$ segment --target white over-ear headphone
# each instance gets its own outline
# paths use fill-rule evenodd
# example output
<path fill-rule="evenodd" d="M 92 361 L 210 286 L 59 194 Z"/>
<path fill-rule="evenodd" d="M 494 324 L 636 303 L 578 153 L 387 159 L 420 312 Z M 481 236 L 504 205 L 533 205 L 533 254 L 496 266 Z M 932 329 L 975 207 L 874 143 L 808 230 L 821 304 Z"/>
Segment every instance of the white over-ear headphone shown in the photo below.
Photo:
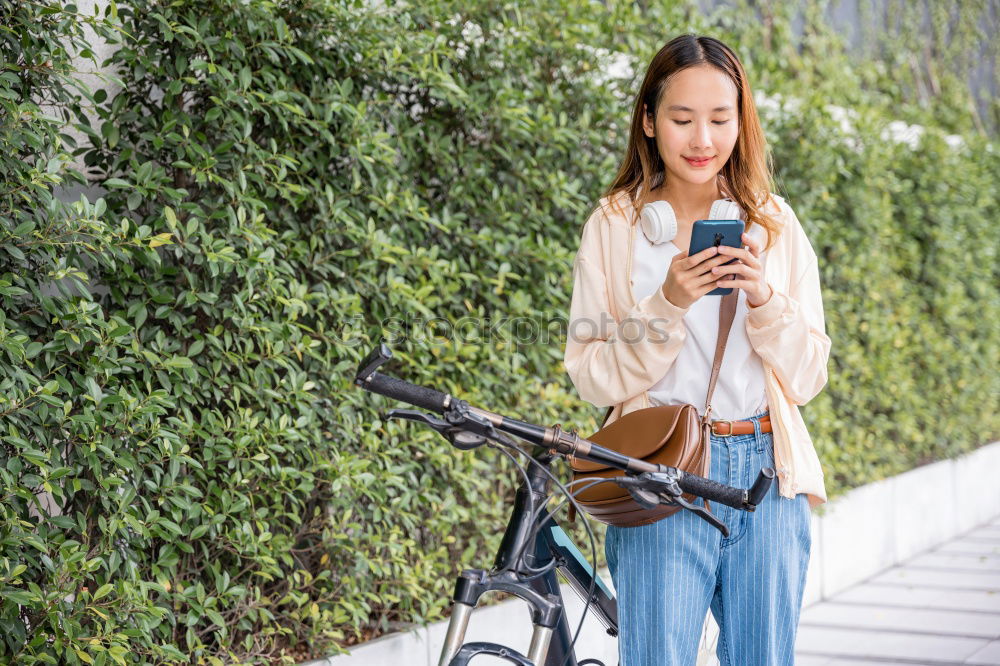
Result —
<path fill-rule="evenodd" d="M 677 234 L 677 221 L 673 208 L 667 201 L 659 200 L 645 205 L 641 211 L 640 224 L 643 232 L 652 244 L 657 245 L 673 240 Z M 714 201 L 711 207 L 708 219 L 716 220 L 733 219 L 743 219 L 742 210 L 738 204 L 731 199 L 725 198 Z"/>

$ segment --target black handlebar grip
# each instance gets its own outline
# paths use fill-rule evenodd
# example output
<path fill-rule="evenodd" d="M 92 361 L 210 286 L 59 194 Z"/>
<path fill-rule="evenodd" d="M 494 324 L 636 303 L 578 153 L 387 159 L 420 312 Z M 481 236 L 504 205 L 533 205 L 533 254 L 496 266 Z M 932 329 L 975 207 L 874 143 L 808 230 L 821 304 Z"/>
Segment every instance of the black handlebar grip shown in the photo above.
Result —
<path fill-rule="evenodd" d="M 678 479 L 678 483 L 683 491 L 738 509 L 744 509 L 746 494 L 745 490 L 721 484 L 706 478 L 686 473 Z"/>
<path fill-rule="evenodd" d="M 774 468 L 766 467 L 761 469 L 757 479 L 749 491 L 748 503 L 753 506 L 759 505 L 767 494 L 775 475 Z"/>
<path fill-rule="evenodd" d="M 361 381 L 359 385 L 371 391 L 385 396 L 403 401 L 415 406 L 439 413 L 444 413 L 446 394 L 439 391 L 421 386 L 390 376 L 378 373 L 374 373 L 368 381 Z"/>

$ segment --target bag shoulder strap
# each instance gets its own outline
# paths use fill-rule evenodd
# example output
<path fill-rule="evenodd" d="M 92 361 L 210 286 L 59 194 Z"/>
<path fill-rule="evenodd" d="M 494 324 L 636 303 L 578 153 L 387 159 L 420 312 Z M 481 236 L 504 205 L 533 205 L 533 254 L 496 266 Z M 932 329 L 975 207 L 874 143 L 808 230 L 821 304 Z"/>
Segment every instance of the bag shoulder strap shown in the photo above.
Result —
<path fill-rule="evenodd" d="M 718 377 L 735 314 L 739 290 L 733 287 L 730 293 L 722 297 L 720 305 L 719 332 L 717 343 L 706 400 L 706 405 L 702 423 L 708 423 L 711 411 L 711 400 Z"/>

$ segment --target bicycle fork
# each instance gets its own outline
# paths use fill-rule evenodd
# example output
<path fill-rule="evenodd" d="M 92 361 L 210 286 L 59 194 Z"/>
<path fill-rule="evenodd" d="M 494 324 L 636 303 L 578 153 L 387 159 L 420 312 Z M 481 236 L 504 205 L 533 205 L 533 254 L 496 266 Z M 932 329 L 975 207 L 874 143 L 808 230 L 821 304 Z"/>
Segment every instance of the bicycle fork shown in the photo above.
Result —
<path fill-rule="evenodd" d="M 512 571 L 503 571 L 492 574 L 481 570 L 464 570 L 458 579 L 453 597 L 454 604 L 440 660 L 438 666 L 465 666 L 473 656 L 488 654 L 506 659 L 519 666 L 536 666 L 544 664 L 554 630 L 560 618 L 562 606 L 558 597 L 551 594 L 542 594 L 520 582 Z M 492 643 L 476 642 L 463 645 L 465 635 L 472 612 L 482 595 L 492 590 L 500 590 L 514 595 L 526 601 L 532 608 L 533 631 L 527 657 L 512 649 Z"/>

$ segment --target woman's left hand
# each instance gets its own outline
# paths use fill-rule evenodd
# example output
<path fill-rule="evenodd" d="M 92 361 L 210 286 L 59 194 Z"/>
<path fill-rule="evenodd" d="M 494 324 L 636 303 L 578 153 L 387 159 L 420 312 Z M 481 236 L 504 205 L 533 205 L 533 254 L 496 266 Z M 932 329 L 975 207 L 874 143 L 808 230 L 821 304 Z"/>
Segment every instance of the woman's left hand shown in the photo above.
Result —
<path fill-rule="evenodd" d="M 764 281 L 762 265 L 759 259 L 760 251 L 760 244 L 746 233 L 742 233 L 742 239 L 749 248 L 734 248 L 724 245 L 719 246 L 719 254 L 737 257 L 737 261 L 729 264 L 717 266 L 712 269 L 714 275 L 725 276 L 733 273 L 732 279 L 722 279 L 717 282 L 718 287 L 736 287 L 744 290 L 747 295 L 747 302 L 750 307 L 758 307 L 769 301 L 773 289 Z"/>

